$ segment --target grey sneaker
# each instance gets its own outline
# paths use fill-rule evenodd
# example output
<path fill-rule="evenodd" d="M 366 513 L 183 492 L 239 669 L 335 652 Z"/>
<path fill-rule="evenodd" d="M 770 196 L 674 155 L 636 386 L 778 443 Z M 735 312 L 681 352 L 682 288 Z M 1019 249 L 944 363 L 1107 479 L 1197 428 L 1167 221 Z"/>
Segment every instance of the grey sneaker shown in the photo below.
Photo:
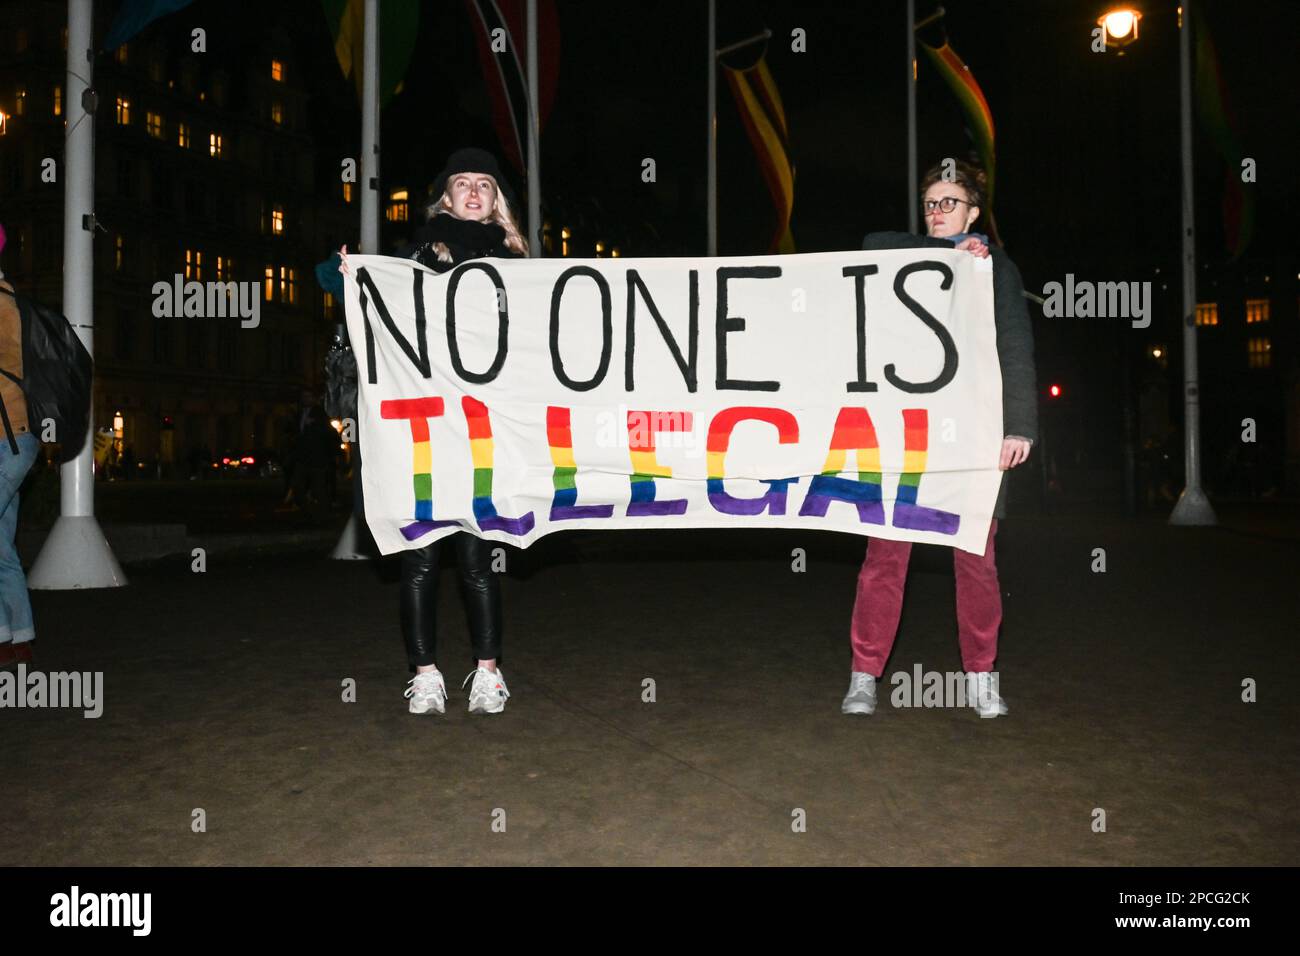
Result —
<path fill-rule="evenodd" d="M 876 684 L 876 678 L 869 673 L 853 671 L 851 675 L 850 688 L 842 703 L 842 713 L 847 714 L 870 715 L 874 713 L 877 701 Z"/>
<path fill-rule="evenodd" d="M 505 683 L 503 675 L 499 668 L 494 672 L 483 667 L 479 667 L 466 678 L 461 687 L 472 678 L 473 682 L 470 688 L 468 709 L 470 714 L 497 714 L 504 710 L 506 700 L 510 695 Z"/>
<path fill-rule="evenodd" d="M 1008 708 L 1005 701 L 999 696 L 998 689 L 999 682 L 997 672 L 968 672 L 966 676 L 966 690 L 967 702 L 983 718 L 991 718 L 1008 714 Z"/>
<path fill-rule="evenodd" d="M 409 712 L 415 714 L 425 714 L 431 712 L 441 715 L 445 713 L 445 702 L 447 698 L 443 676 L 437 669 L 416 674 L 409 683 L 404 696 L 410 699 Z"/>

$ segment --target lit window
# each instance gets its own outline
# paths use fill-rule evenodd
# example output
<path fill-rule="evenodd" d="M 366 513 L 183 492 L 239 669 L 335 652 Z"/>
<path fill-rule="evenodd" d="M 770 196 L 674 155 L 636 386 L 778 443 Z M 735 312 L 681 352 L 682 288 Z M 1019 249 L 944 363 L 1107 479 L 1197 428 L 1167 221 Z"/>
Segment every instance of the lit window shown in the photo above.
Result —
<path fill-rule="evenodd" d="M 1195 312 L 1195 324 L 1198 326 L 1217 326 L 1219 323 L 1217 309 L 1217 303 L 1198 303 Z"/>
<path fill-rule="evenodd" d="M 296 270 L 281 265 L 280 270 L 280 293 L 281 301 L 290 304 L 296 304 L 297 299 L 296 292 Z"/>
<path fill-rule="evenodd" d="M 62 89 L 61 85 L 56 85 L 54 88 L 54 104 L 53 113 L 56 117 L 62 115 Z"/>
<path fill-rule="evenodd" d="M 264 271 L 264 300 L 268 302 L 273 301 L 274 285 L 274 267 L 267 265 Z"/>
<path fill-rule="evenodd" d="M 146 115 L 146 128 L 149 135 L 156 138 L 162 138 L 163 134 L 163 121 L 161 115 L 147 110 Z"/>
<path fill-rule="evenodd" d="M 227 257 L 217 256 L 215 263 L 215 276 L 218 281 L 230 281 L 232 276 L 232 261 Z"/>
<path fill-rule="evenodd" d="M 283 234 L 284 228 L 284 214 L 283 207 L 277 205 L 272 208 L 271 217 L 271 225 L 272 233 L 276 235 Z"/>
<path fill-rule="evenodd" d="M 127 64 L 129 57 L 129 49 L 127 44 L 123 44 L 117 48 L 115 55 L 116 61 L 120 64 Z M 65 36 L 65 45 L 66 43 L 66 34 Z"/>
<path fill-rule="evenodd" d="M 2 111 L 0 111 L 0 136 L 7 134 L 7 125 L 8 115 Z"/>
<path fill-rule="evenodd" d="M 611 257 L 620 257 L 621 253 L 619 247 L 614 247 L 611 251 Z"/>
<path fill-rule="evenodd" d="M 119 125 L 130 125 L 130 112 L 131 106 L 128 99 L 120 96 L 116 98 L 116 120 Z"/>
<path fill-rule="evenodd" d="M 177 142 L 180 147 L 189 149 L 191 141 L 191 134 L 189 125 L 185 123 L 179 123 L 177 129 Z"/>
<path fill-rule="evenodd" d="M 116 271 L 121 271 L 123 265 L 124 253 L 124 238 L 120 235 L 116 235 L 114 243 L 114 266 Z"/>
<path fill-rule="evenodd" d="M 408 220 L 408 190 L 393 190 L 390 194 L 390 200 L 386 212 L 386 220 L 396 222 L 403 222 Z"/>
<path fill-rule="evenodd" d="M 25 115 L 25 103 L 27 95 L 26 89 L 21 88 L 16 91 L 15 108 L 15 115 L 20 116 Z"/>
<path fill-rule="evenodd" d="M 326 319 L 332 317 L 333 308 L 335 300 L 331 292 L 324 292 L 323 297 L 323 307 Z"/>
<path fill-rule="evenodd" d="M 1271 343 L 1268 338 L 1258 337 L 1249 339 L 1247 343 L 1248 359 L 1248 368 L 1266 368 L 1271 366 Z"/>
<path fill-rule="evenodd" d="M 209 145 L 210 156 L 216 158 L 221 158 L 223 149 L 223 140 L 221 134 L 214 132 L 210 134 Z"/>
<path fill-rule="evenodd" d="M 277 126 L 283 124 L 283 109 L 282 104 L 278 101 L 274 101 L 271 106 L 271 120 Z"/>
<path fill-rule="evenodd" d="M 596 257 L 602 257 L 602 253 L 606 250 L 603 241 L 597 241 L 595 244 L 595 253 Z"/>
<path fill-rule="evenodd" d="M 273 81 L 282 82 L 283 80 L 283 66 L 281 61 L 277 60 L 271 60 L 271 77 Z"/>
<path fill-rule="evenodd" d="M 1270 300 L 1264 298 L 1246 299 L 1246 324 L 1254 324 L 1268 321 L 1270 317 Z"/>
<path fill-rule="evenodd" d="M 202 260 L 201 251 L 188 249 L 185 252 L 185 278 L 188 280 L 200 281 L 202 277 L 201 272 Z"/>
<path fill-rule="evenodd" d="M 344 182 L 342 185 L 342 192 L 345 203 L 351 203 L 353 200 L 353 184 L 349 182 Z"/>
<path fill-rule="evenodd" d="M 569 240 L 571 237 L 571 230 L 567 227 L 562 227 L 561 232 L 561 253 L 562 257 L 567 257 L 569 254 Z"/>

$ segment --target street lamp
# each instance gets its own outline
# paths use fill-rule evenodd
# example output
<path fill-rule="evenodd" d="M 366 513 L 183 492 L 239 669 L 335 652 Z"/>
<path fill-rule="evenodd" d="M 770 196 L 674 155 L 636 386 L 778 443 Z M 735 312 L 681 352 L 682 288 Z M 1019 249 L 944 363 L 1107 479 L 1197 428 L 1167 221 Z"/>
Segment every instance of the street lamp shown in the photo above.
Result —
<path fill-rule="evenodd" d="M 1196 299 L 1191 79 L 1190 10 L 1192 0 L 1181 0 L 1178 6 L 1182 233 L 1182 303 L 1184 399 L 1184 442 L 1185 486 L 1169 518 L 1170 523 L 1180 525 L 1212 525 L 1217 523 L 1217 517 L 1201 485 L 1200 399 L 1197 354 Z M 1140 13 L 1131 8 L 1118 8 L 1098 19 L 1109 44 L 1111 35 L 1122 45 L 1136 39 Z"/>
<path fill-rule="evenodd" d="M 1122 52 L 1122 48 L 1138 40 L 1139 25 L 1142 15 L 1139 10 L 1129 7 L 1121 7 L 1104 14 L 1096 21 L 1103 31 L 1103 38 L 1107 48 L 1114 47 Z"/>

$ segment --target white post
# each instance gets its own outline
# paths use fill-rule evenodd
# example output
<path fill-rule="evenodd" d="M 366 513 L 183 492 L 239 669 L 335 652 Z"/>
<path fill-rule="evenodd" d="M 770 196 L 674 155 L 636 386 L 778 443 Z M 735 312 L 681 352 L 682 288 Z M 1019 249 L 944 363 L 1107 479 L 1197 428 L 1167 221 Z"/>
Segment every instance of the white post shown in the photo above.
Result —
<path fill-rule="evenodd" d="M 528 179 L 528 236 L 530 257 L 538 257 L 540 253 L 541 220 L 539 148 L 540 122 L 539 76 L 537 22 L 537 0 L 527 0 L 526 11 L 526 49 L 529 123 L 527 153 Z"/>
<path fill-rule="evenodd" d="M 908 187 L 907 206 L 909 213 L 909 231 L 916 235 L 919 231 L 918 209 L 919 205 L 918 195 L 916 91 L 917 69 L 915 41 L 915 0 L 907 0 L 906 10 L 907 54 L 907 149 L 908 153 L 907 164 Z"/>
<path fill-rule="evenodd" d="M 1179 32 L 1180 52 L 1180 101 L 1182 180 L 1181 187 L 1182 222 L 1182 266 L 1185 486 L 1169 518 L 1171 525 L 1217 525 L 1217 517 L 1201 486 L 1201 464 L 1197 338 L 1195 319 L 1196 297 L 1192 110 L 1191 93 L 1190 0 L 1181 0 Z"/>
<path fill-rule="evenodd" d="M 365 0 L 364 13 L 364 36 L 362 104 L 361 211 L 361 249 L 367 255 L 379 254 L 379 123 L 379 35 L 378 0 Z"/>
<path fill-rule="evenodd" d="M 365 0 L 364 15 L 362 90 L 361 219 L 360 239 L 362 252 L 371 255 L 380 254 L 379 239 L 379 29 L 378 0 Z M 338 560 L 367 560 L 370 556 L 363 547 L 364 536 L 355 511 L 350 516 L 331 557 Z"/>
<path fill-rule="evenodd" d="M 82 95 L 91 85 L 93 61 L 93 0 L 69 0 L 66 90 L 63 312 L 93 358 L 93 289 L 94 113 L 86 111 Z M 32 589 L 74 589 L 123 586 L 128 583 L 94 516 L 93 454 L 95 422 L 92 408 L 86 441 L 78 456 L 61 466 L 61 512 L 27 578 Z"/>
<path fill-rule="evenodd" d="M 707 93 L 708 134 L 707 163 L 707 256 L 717 256 L 717 144 L 716 89 L 716 0 L 708 0 L 708 24 L 707 33 L 708 43 L 707 66 L 708 70 Z"/>

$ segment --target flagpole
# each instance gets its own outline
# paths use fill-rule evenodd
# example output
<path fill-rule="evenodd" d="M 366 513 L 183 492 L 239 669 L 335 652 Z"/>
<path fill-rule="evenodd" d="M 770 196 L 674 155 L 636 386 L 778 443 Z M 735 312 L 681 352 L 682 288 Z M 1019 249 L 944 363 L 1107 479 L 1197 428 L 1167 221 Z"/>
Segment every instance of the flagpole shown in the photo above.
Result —
<path fill-rule="evenodd" d="M 916 95 L 917 68 L 915 42 L 915 0 L 907 0 L 906 9 L 907 97 L 907 167 L 908 187 L 907 200 L 909 231 L 914 234 L 919 232 L 918 208 L 918 166 Z"/>
<path fill-rule="evenodd" d="M 363 28 L 361 179 L 360 224 L 360 252 L 370 255 L 379 254 L 379 177 L 380 173 L 379 136 L 379 29 L 378 0 L 365 0 Z M 366 538 L 354 509 L 331 555 L 334 560 L 366 560 L 370 558 L 362 543 Z"/>
<path fill-rule="evenodd" d="M 1176 525 L 1217 525 L 1217 517 L 1201 485 L 1201 464 L 1197 332 L 1194 319 L 1196 303 L 1194 208 L 1190 33 L 1191 27 L 1190 0 L 1181 0 L 1179 28 L 1180 58 L 1180 129 L 1181 151 L 1182 261 L 1185 481 L 1185 487 L 1170 515 L 1169 522 Z"/>
<path fill-rule="evenodd" d="M 378 127 L 379 99 L 379 32 L 378 0 L 364 0 L 364 14 L 362 90 L 361 223 L 361 251 L 370 255 L 379 254 L 379 131 Z"/>
<path fill-rule="evenodd" d="M 526 11 L 526 50 L 529 124 L 527 153 L 528 175 L 528 216 L 529 256 L 537 258 L 540 254 L 540 231 L 541 223 L 540 200 L 539 137 L 540 128 L 539 105 L 539 83 L 537 17 L 537 0 L 527 0 Z"/>
<path fill-rule="evenodd" d="M 716 131 L 716 0 L 708 0 L 708 51 L 707 62 L 708 68 L 707 95 L 708 99 L 707 194 L 707 256 L 717 256 L 717 152 Z"/>
<path fill-rule="evenodd" d="M 84 346 L 93 358 L 94 294 L 93 231 L 97 224 L 94 218 L 94 162 L 95 102 L 91 84 L 93 65 L 93 0 L 69 0 L 67 49 L 64 202 L 63 311 Z M 93 399 L 87 435 L 80 453 L 60 467 L 60 514 L 27 578 L 31 589 L 73 589 L 123 586 L 128 583 L 94 515 L 93 451 L 95 426 Z M 39 435 L 43 424 L 33 421 L 31 430 Z"/>

